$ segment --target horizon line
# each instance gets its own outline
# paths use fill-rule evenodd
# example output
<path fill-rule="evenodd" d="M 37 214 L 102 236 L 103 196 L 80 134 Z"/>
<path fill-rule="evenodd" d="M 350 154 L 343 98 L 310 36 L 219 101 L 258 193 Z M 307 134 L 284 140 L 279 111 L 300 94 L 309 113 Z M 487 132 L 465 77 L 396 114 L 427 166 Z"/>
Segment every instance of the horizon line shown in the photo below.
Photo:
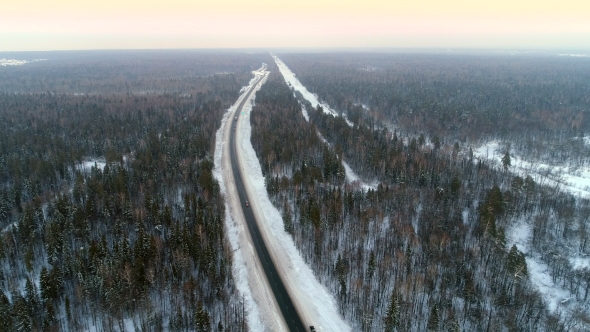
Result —
<path fill-rule="evenodd" d="M 271 52 L 275 50 L 322 51 L 328 52 L 333 51 L 416 51 L 441 52 L 466 51 L 480 52 L 483 51 L 508 52 L 530 52 L 546 52 L 569 51 L 577 51 L 590 52 L 590 48 L 580 47 L 581 48 L 567 47 L 540 47 L 536 48 L 526 47 L 441 47 L 414 46 L 412 47 L 396 46 L 374 46 L 370 47 L 364 46 L 338 46 L 316 47 L 311 46 L 307 47 L 205 47 L 197 48 L 193 47 L 163 48 L 99 48 L 77 49 L 60 49 L 38 50 L 0 50 L 0 54 L 7 53 L 66 52 L 119 51 L 203 51 L 250 51 L 254 50 L 262 52 Z"/>

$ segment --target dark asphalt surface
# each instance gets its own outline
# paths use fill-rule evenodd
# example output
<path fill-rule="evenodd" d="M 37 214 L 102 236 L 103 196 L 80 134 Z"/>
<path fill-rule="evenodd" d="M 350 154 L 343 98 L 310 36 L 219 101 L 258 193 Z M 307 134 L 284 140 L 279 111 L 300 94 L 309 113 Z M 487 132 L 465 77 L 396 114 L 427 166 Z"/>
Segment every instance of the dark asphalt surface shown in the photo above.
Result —
<path fill-rule="evenodd" d="M 251 208 L 246 206 L 246 202 L 248 199 L 242 178 L 242 173 L 237 161 L 236 146 L 236 139 L 235 130 L 232 129 L 230 135 L 230 151 L 232 170 L 245 219 L 255 247 L 258 256 L 270 285 L 289 330 L 301 332 L 307 331 L 298 314 L 296 309 L 270 256 L 259 230 L 258 225 Z M 250 90 L 239 106 L 236 115 L 239 121 L 243 106 L 254 89 Z M 237 121 L 232 119 L 231 125 L 235 128 Z M 257 85 L 261 78 L 253 86 Z"/>

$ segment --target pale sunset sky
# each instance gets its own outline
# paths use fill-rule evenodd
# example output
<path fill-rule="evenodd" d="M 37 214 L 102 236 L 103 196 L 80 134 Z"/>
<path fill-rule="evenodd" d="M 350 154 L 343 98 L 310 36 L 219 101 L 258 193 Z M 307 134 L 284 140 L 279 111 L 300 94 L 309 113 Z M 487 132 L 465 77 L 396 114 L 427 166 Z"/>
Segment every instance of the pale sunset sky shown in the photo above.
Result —
<path fill-rule="evenodd" d="M 263 0 L 244 1 L 226 0 L 168 0 L 164 1 L 138 0 L 81 0 L 5 0 L 0 6 L 0 51 L 27 51 L 89 49 L 229 48 L 326 47 L 453 48 L 590 49 L 590 0 L 368 0 L 364 1 L 328 0 L 269 1 Z"/>

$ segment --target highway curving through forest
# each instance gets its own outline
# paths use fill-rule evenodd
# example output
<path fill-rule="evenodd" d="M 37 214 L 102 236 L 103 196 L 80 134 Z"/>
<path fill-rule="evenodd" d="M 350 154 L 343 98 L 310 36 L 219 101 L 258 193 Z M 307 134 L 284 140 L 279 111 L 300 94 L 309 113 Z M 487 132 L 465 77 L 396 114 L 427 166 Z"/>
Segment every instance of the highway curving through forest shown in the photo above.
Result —
<path fill-rule="evenodd" d="M 273 293 L 286 325 L 290 331 L 295 331 L 302 332 L 307 331 L 278 271 L 276 266 L 271 257 L 259 228 L 258 223 L 250 205 L 248 196 L 243 177 L 245 175 L 240 166 L 237 149 L 236 127 L 240 119 L 240 115 L 245 104 L 249 100 L 251 95 L 261 81 L 266 76 L 262 76 L 253 84 L 252 84 L 234 113 L 234 118 L 227 122 L 233 128 L 230 132 L 230 144 L 229 148 L 231 163 L 231 172 L 233 175 L 236 190 L 250 236 L 257 255 Z"/>

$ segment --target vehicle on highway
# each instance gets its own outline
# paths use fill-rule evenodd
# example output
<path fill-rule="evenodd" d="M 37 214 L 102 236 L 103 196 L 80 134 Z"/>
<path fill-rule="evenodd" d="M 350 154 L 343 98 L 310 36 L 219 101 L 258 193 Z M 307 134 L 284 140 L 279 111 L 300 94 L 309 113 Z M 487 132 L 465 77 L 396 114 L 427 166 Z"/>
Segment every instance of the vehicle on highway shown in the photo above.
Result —
<path fill-rule="evenodd" d="M 246 204 L 246 207 L 249 207 L 249 203 L 246 199 L 246 203 L 245 201 Z"/>
<path fill-rule="evenodd" d="M 235 120 L 237 121 L 237 116 L 235 116 Z"/>

